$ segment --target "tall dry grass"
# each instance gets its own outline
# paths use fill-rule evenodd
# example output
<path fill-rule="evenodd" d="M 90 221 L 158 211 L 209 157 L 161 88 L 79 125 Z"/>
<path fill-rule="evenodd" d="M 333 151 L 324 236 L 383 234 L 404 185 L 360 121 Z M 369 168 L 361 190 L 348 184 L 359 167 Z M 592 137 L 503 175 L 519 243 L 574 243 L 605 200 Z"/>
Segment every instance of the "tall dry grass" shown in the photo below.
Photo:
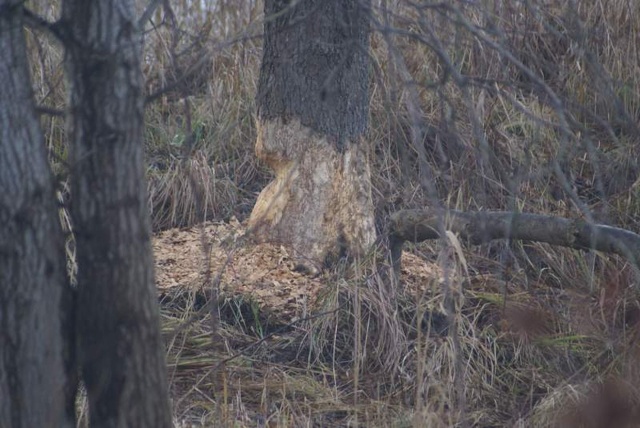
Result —
<path fill-rule="evenodd" d="M 354 268 L 326 274 L 326 292 L 317 306 L 324 315 L 291 325 L 262 341 L 246 325 L 256 322 L 256 307 L 241 301 L 220 326 L 227 348 L 212 347 L 209 316 L 195 297 L 179 304 L 181 297 L 174 295 L 164 314 L 177 422 L 232 426 L 347 426 L 633 426 L 639 415 L 638 343 L 638 269 L 615 257 L 519 242 L 497 242 L 460 251 L 454 241 L 412 245 L 407 251 L 439 265 L 443 274 L 414 290 L 389 290 L 380 276 L 375 255 Z M 369 154 L 373 167 L 374 197 L 379 230 L 384 231 L 388 215 L 398 209 L 437 205 L 458 209 L 503 209 L 579 217 L 639 231 L 638 159 L 640 111 L 640 4 L 632 0 L 558 0 L 415 2 L 400 0 L 375 0 L 372 12 Z M 270 175 L 254 158 L 253 100 L 261 56 L 261 3 L 220 0 L 204 2 L 174 1 L 157 9 L 145 26 L 144 65 L 148 95 L 146 139 L 150 201 L 155 229 L 192 225 L 208 219 L 245 218 Z M 38 104 L 60 114 L 41 115 L 54 169 L 62 182 L 66 179 L 65 89 L 61 46 L 42 33 L 27 28 L 35 94 Z M 56 19 L 59 3 L 33 0 L 28 5 L 46 19 Z"/>

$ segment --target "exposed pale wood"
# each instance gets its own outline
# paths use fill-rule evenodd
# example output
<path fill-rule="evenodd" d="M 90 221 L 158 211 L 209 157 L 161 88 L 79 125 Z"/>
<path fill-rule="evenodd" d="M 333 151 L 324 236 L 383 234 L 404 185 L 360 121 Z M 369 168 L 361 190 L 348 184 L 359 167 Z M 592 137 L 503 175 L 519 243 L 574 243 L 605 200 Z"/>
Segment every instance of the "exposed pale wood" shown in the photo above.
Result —
<path fill-rule="evenodd" d="M 376 239 L 371 195 L 369 167 L 361 145 L 346 143 L 344 150 L 338 150 L 323 136 L 293 120 L 286 124 L 279 120 L 258 123 L 258 141 L 256 146 L 258 154 L 274 170 L 276 177 L 261 193 L 251 215 L 249 228 L 259 240 L 282 243 L 293 248 L 297 257 L 312 263 L 320 263 L 339 256 L 344 252 L 355 254 L 363 253 Z"/>
<path fill-rule="evenodd" d="M 274 172 L 276 177 L 261 193 L 250 218 L 250 229 L 259 241 L 277 242 L 293 249 L 299 262 L 313 270 L 344 255 L 358 255 L 370 247 L 376 238 L 369 169 L 363 137 L 368 125 L 369 19 L 367 1 L 307 0 L 296 2 L 265 0 L 264 50 L 257 95 L 258 115 L 256 153 Z"/>

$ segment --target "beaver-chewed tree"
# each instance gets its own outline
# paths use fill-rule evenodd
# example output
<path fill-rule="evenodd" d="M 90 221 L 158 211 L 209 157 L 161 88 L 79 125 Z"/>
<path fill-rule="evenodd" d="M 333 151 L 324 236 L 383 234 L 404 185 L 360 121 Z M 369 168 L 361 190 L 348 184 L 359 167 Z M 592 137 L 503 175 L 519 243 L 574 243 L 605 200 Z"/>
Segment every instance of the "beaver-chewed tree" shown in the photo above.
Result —
<path fill-rule="evenodd" d="M 376 236 L 371 195 L 370 171 L 365 149 L 364 135 L 368 125 L 369 5 L 366 1 L 318 0 L 265 0 L 264 50 L 257 93 L 258 111 L 256 153 L 275 173 L 275 178 L 261 193 L 251 215 L 249 226 L 257 239 L 285 244 L 294 250 L 298 260 L 312 262 L 305 265 L 312 267 L 342 255 L 356 256 L 363 253 L 374 241 Z"/>

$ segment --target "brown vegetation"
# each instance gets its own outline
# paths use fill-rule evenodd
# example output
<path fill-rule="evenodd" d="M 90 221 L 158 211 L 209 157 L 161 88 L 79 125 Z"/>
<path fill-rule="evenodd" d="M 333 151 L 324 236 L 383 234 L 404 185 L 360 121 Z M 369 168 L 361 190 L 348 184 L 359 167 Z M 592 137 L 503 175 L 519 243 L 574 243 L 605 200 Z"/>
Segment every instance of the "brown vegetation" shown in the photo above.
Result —
<path fill-rule="evenodd" d="M 405 246 L 406 259 L 402 279 L 404 290 L 387 287 L 384 258 L 374 253 L 355 266 L 339 266 L 321 275 L 322 291 L 299 318 L 273 317 L 265 330 L 266 307 L 247 295 L 230 290 L 219 266 L 208 262 L 212 246 L 250 252 L 242 238 L 214 239 L 202 231 L 198 272 L 175 293 L 164 293 L 163 314 L 176 420 L 183 424 L 239 426 L 342 426 L 358 423 L 368 426 L 634 426 L 640 401 L 638 268 L 621 256 L 512 240 L 499 240 L 472 247 L 452 233 L 444 239 Z M 640 106 L 640 3 L 629 0 L 546 1 L 410 2 L 374 1 L 373 17 L 370 128 L 367 136 L 378 232 L 384 237 L 392 214 L 402 209 L 508 211 L 557 216 L 640 231 L 638 173 Z M 189 226 L 208 220 L 246 219 L 270 173 L 255 158 L 254 100 L 261 49 L 261 5 L 257 2 L 216 1 L 203 10 L 186 0 L 159 8 L 146 28 L 144 69 L 150 101 L 146 111 L 147 172 L 155 230 Z M 65 113 L 60 50 L 45 36 L 30 28 L 27 33 L 37 100 L 48 112 Z M 41 115 L 54 168 L 63 182 L 68 172 L 63 116 Z M 37 11 L 52 18 L 58 12 L 48 4 Z"/>

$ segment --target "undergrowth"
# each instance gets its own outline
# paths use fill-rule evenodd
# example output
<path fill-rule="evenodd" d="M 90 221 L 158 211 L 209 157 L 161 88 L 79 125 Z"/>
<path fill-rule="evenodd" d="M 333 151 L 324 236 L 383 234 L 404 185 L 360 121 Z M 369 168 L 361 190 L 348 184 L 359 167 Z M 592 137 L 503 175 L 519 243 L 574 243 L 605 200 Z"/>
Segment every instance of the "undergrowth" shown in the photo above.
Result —
<path fill-rule="evenodd" d="M 393 288 L 379 272 L 375 255 L 352 269 L 325 273 L 326 288 L 306 320 L 275 320 L 248 297 L 213 296 L 192 291 L 163 296 L 163 330 L 166 337 L 176 424 L 215 426 L 586 426 L 634 426 L 640 418 L 638 269 L 616 257 L 527 243 L 496 242 L 458 252 L 447 242 L 412 245 L 405 251 L 440 266 L 442 274 L 427 281 L 407 279 Z M 504 2 L 486 0 L 475 2 L 374 2 L 373 17 L 369 152 L 379 233 L 384 231 L 389 215 L 398 209 L 438 205 L 458 209 L 498 209 L 577 217 L 638 231 L 638 159 L 640 111 L 640 3 L 628 0 L 547 1 L 531 0 Z M 254 98 L 261 54 L 261 2 L 215 1 L 171 1 L 172 10 L 160 8 L 146 27 L 143 68 L 147 78 L 146 145 L 150 205 L 154 230 L 195 225 L 209 219 L 245 219 L 271 174 L 255 159 Z M 48 36 L 27 28 L 33 83 L 52 164 L 62 184 L 67 177 L 63 57 L 60 48 Z M 59 3 L 33 1 L 29 5 L 44 18 L 55 19 Z M 60 200 L 69 197 L 61 185 Z"/>

